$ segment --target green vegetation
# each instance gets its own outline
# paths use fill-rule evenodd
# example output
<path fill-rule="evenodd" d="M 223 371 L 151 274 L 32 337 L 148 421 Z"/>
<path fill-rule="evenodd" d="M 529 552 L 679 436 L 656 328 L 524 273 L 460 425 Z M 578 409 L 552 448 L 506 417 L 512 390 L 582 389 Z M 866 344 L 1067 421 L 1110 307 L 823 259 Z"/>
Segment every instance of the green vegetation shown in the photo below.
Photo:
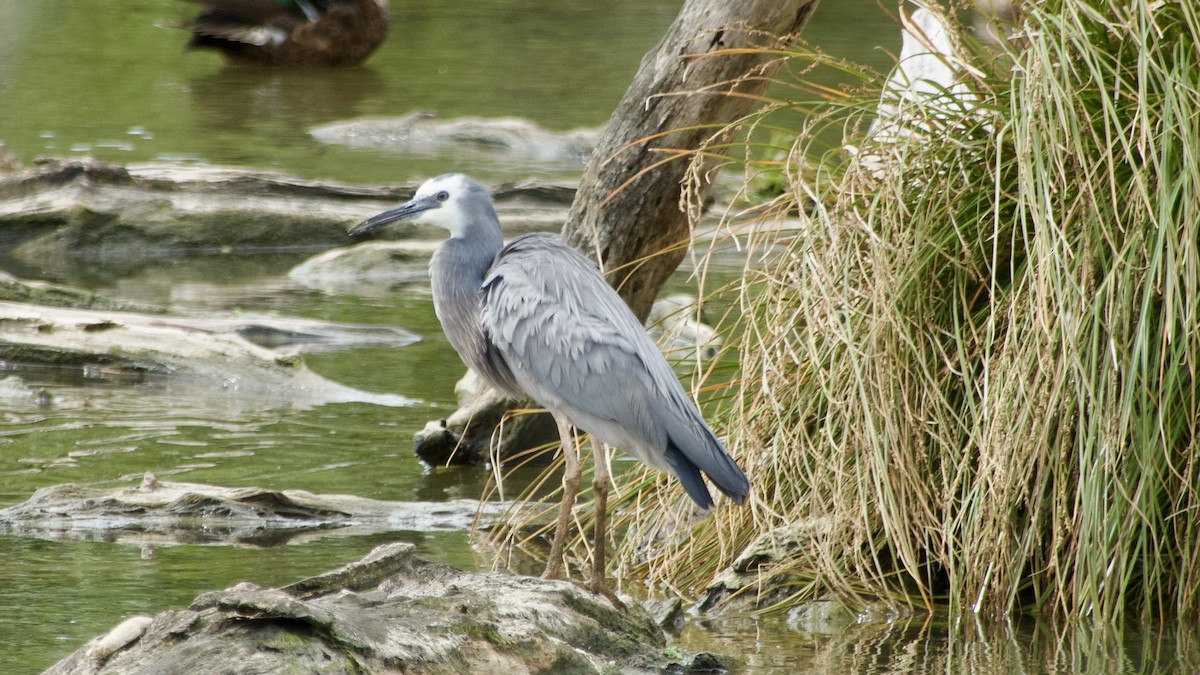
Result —
<path fill-rule="evenodd" d="M 746 236 L 757 252 L 736 295 L 738 325 L 729 327 L 741 365 L 725 423 L 731 445 L 756 486 L 748 508 L 721 505 L 712 517 L 692 524 L 683 493 L 655 474 L 626 473 L 619 486 L 620 573 L 645 576 L 652 586 L 693 595 L 731 564 L 753 581 L 742 589 L 779 609 L 831 594 L 856 607 L 879 598 L 896 605 L 935 606 L 993 614 L 1041 612 L 1100 622 L 1195 615 L 1200 606 L 1200 395 L 1200 15 L 1192 2 L 1129 3 L 1118 0 L 1061 0 L 1033 4 L 1008 54 L 972 49 L 962 79 L 979 101 L 970 113 L 947 91 L 910 111 L 923 133 L 883 136 L 869 132 L 881 82 L 854 95 L 833 94 L 779 158 L 744 166 L 749 179 L 767 173 L 785 178 L 781 195 L 759 207 L 760 234 Z M 757 130 L 778 137 L 771 116 L 794 107 L 782 101 L 742 124 L 753 157 Z M 858 151 L 828 148 L 831 127 Z M 798 213 L 800 226 L 774 227 Z"/>

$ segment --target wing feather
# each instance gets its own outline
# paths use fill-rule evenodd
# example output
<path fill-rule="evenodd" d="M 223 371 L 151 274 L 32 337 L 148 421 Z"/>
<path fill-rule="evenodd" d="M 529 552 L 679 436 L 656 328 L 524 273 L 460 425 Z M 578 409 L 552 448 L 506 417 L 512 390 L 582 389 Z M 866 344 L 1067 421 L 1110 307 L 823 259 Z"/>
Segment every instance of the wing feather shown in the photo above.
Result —
<path fill-rule="evenodd" d="M 545 404 L 564 402 L 605 419 L 620 420 L 628 417 L 631 401 L 621 387 L 601 386 L 619 377 L 624 385 L 649 393 L 653 391 L 653 374 L 642 359 L 642 353 L 657 349 L 627 307 L 609 290 L 602 277 L 587 260 L 553 238 L 544 235 L 518 238 L 502 251 L 484 283 L 483 323 L 486 331 L 510 366 L 527 374 L 524 379 L 550 383 L 541 388 Z M 609 293 L 596 293 L 598 287 Z"/>
<path fill-rule="evenodd" d="M 607 443 L 629 451 L 644 462 L 690 479 L 688 491 L 703 507 L 712 503 L 695 474 L 697 466 L 720 488 L 740 503 L 750 489 L 746 478 L 700 416 L 657 347 L 630 310 L 589 260 L 551 235 L 535 234 L 515 238 L 501 251 L 483 283 L 482 327 L 523 389 L 541 405 L 567 416 L 573 423 Z"/>

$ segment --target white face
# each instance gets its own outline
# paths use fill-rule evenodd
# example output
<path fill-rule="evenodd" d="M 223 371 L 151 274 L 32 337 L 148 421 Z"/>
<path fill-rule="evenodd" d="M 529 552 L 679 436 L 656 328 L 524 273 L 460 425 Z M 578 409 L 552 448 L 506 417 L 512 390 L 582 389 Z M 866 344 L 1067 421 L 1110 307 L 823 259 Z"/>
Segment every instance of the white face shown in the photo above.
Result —
<path fill-rule="evenodd" d="M 463 238 L 468 236 L 467 228 L 474 228 L 477 236 L 500 235 L 499 227 L 487 193 L 483 187 L 461 174 L 446 174 L 429 180 L 420 186 L 411 200 L 392 209 L 378 214 L 353 226 L 348 232 L 352 236 L 360 236 L 399 221 L 406 220 L 433 225 L 448 230 L 452 237 Z"/>
<path fill-rule="evenodd" d="M 469 188 L 468 179 L 460 174 L 447 174 L 430 179 L 420 186 L 414 196 L 414 200 L 429 200 L 438 206 L 422 211 L 414 218 L 415 222 L 429 224 L 449 230 L 452 236 L 463 234 L 465 226 L 465 212 L 461 205 L 461 201 Z"/>

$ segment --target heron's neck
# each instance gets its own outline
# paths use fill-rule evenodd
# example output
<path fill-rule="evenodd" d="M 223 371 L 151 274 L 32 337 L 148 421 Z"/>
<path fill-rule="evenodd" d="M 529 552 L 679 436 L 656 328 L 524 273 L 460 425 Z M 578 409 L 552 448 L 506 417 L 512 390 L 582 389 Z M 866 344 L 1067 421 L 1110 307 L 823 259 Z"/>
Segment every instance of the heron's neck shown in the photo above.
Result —
<path fill-rule="evenodd" d="M 503 245 L 503 241 L 499 226 L 472 224 L 466 230 L 454 233 L 442 245 L 448 262 L 453 264 L 455 275 L 467 280 L 474 288 L 478 289 L 484 277 Z"/>
<path fill-rule="evenodd" d="M 458 235 L 447 239 L 436 251 L 430 263 L 430 276 L 435 312 L 450 343 L 467 364 L 479 371 L 483 365 L 475 362 L 486 350 L 485 338 L 480 325 L 480 313 L 483 281 L 501 247 L 502 241 L 498 231 L 492 241 L 486 237 L 481 243 Z"/>
<path fill-rule="evenodd" d="M 483 280 L 504 243 L 497 227 L 494 233 L 474 231 L 458 233 L 446 240 L 438 249 L 431 261 L 430 272 L 435 304 L 439 317 L 445 318 L 446 314 L 477 311 Z"/>

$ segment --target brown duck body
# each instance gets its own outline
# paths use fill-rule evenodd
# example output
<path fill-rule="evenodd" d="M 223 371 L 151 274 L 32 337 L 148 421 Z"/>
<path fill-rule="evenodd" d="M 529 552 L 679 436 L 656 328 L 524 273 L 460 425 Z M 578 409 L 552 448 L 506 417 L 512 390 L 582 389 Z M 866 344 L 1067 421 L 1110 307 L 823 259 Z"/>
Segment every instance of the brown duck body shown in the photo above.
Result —
<path fill-rule="evenodd" d="M 382 43 L 388 32 L 387 0 L 187 0 L 205 7 L 198 16 L 180 26 L 193 32 L 187 48 L 217 49 L 230 61 L 274 66 L 297 67 L 351 66 L 361 63 Z"/>

